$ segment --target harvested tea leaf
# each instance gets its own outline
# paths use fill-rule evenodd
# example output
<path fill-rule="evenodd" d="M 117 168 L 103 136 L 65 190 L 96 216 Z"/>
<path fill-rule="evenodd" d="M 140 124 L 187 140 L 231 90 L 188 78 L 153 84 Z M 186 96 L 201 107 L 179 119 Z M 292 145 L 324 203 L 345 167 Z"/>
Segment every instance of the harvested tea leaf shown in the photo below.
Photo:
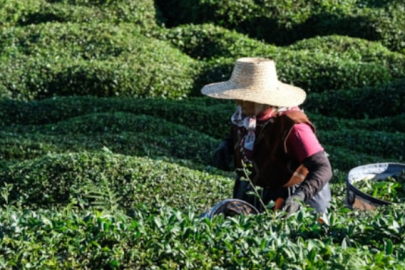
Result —
<path fill-rule="evenodd" d="M 364 193 L 372 196 L 375 198 L 387 201 L 394 202 L 405 202 L 405 170 L 402 173 L 396 176 L 389 176 L 384 179 L 380 179 L 376 180 L 376 179 L 365 178 L 357 182 L 356 186 L 360 191 Z"/>

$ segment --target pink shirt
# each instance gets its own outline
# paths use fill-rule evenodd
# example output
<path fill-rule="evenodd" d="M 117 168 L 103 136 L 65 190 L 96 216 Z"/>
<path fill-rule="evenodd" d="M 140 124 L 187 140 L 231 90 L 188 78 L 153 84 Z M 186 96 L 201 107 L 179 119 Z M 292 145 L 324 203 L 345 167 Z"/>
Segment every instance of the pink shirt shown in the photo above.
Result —
<path fill-rule="evenodd" d="M 316 153 L 324 150 L 310 126 L 305 123 L 295 124 L 292 129 L 290 134 L 286 141 L 287 153 L 292 156 L 296 158 L 300 163 L 306 158 Z"/>

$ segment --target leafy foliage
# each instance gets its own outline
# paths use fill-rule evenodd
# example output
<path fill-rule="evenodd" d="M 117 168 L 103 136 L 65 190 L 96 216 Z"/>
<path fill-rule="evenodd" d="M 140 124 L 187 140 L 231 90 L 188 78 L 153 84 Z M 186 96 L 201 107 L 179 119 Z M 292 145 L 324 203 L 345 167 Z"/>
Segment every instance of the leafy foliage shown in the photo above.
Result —
<path fill-rule="evenodd" d="M 211 24 L 196 25 L 192 24 L 169 29 L 165 32 L 159 32 L 157 38 L 169 41 L 185 53 L 196 59 L 203 59 L 206 65 L 200 79 L 202 84 L 214 81 L 223 81 L 229 79 L 234 63 L 234 59 L 247 56 L 254 57 L 264 57 L 276 60 L 278 75 L 280 80 L 292 83 L 301 87 L 307 91 L 321 93 L 327 90 L 348 89 L 370 86 L 381 85 L 395 79 L 402 79 L 405 74 L 405 58 L 403 54 L 391 52 L 379 43 L 371 42 L 364 39 L 345 37 L 335 35 L 315 38 L 297 42 L 298 43 L 284 48 L 275 46 L 256 40 L 252 39 L 245 35 Z"/>
<path fill-rule="evenodd" d="M 322 93 L 313 93 L 305 102 L 305 107 L 310 111 L 317 114 L 321 114 L 325 116 L 333 116 L 338 118 L 357 119 L 364 119 L 394 116 L 402 114 L 402 104 L 404 96 L 403 91 L 405 82 L 404 78 L 379 87 L 369 87 L 349 89 L 338 91 L 326 91 Z"/>
<path fill-rule="evenodd" d="M 303 0 L 297 1 L 285 0 L 281 1 L 267 0 L 254 1 L 250 0 L 239 1 L 225 0 L 196 0 L 192 1 L 184 0 L 156 0 L 164 15 L 168 19 L 167 25 L 171 27 L 186 24 L 196 24 L 211 23 L 246 34 L 258 40 L 264 40 L 268 43 L 280 46 L 290 45 L 296 41 L 314 37 L 335 34 L 346 36 L 362 38 L 379 41 L 393 51 L 404 52 L 404 6 L 401 1 L 382 1 L 376 4 L 377 1 L 349 0 L 343 1 L 321 0 L 308 2 Z"/>
<path fill-rule="evenodd" d="M 24 26 L 34 24 L 40 24 L 50 22 L 60 22 L 65 23 L 69 22 L 76 23 L 110 23 L 115 24 L 129 22 L 137 29 L 144 31 L 149 31 L 157 28 L 159 24 L 165 22 L 159 11 L 155 8 L 153 0 L 122 1 L 96 0 L 28 0 L 24 1 L 14 0 L 1 0 L 0 11 L 0 17 L 1 25 L 10 26 Z"/>
<path fill-rule="evenodd" d="M 48 152 L 61 153 L 68 151 L 97 151 L 107 145 L 114 153 L 143 156 L 166 156 L 189 160 L 195 163 L 211 164 L 211 154 L 219 140 L 226 136 L 229 131 L 229 115 L 233 112 L 234 106 L 231 102 L 203 98 L 189 99 L 184 101 L 159 99 L 135 99 L 80 97 L 67 97 L 31 102 L 22 102 L 6 100 L 0 103 L 0 113 L 3 127 L 0 133 L 0 157 L 7 160 L 19 160 L 40 157 Z M 347 170 L 362 163 L 395 160 L 402 160 L 404 138 L 403 132 L 399 132 L 403 118 L 401 114 L 393 118 L 386 117 L 358 120 L 349 120 L 310 114 L 311 118 L 318 130 L 318 136 L 329 154 L 334 167 L 341 170 Z M 353 108 L 353 116 L 357 111 Z M 365 139 L 368 143 L 364 144 Z"/>
<path fill-rule="evenodd" d="M 404 186 L 405 182 L 405 172 L 403 172 L 397 176 L 390 176 L 383 179 L 375 180 L 377 179 L 367 179 L 367 178 L 356 181 L 356 187 L 362 192 L 366 194 L 371 195 L 375 198 L 387 201 L 390 201 L 398 203 L 402 203 L 405 199 L 405 190 Z"/>
<path fill-rule="evenodd" d="M 153 160 L 149 158 L 133 157 L 114 154 L 109 150 L 99 151 L 95 153 L 84 152 L 60 154 L 48 154 L 32 160 L 28 160 L 7 166 L 0 174 L 1 186 L 12 185 L 7 200 L 31 208 L 41 208 L 61 206 L 72 204 L 81 209 L 87 209 L 91 207 L 113 213 L 119 208 L 124 211 L 131 213 L 141 205 L 152 213 L 163 204 L 183 210 L 187 205 L 194 205 L 200 213 L 209 205 L 213 204 L 229 194 L 231 188 L 230 179 L 219 176 L 215 177 L 205 171 L 194 170 L 175 164 L 169 160 Z"/>
<path fill-rule="evenodd" d="M 345 205 L 347 171 L 358 165 L 385 161 L 402 162 L 404 145 L 403 79 L 404 75 L 404 6 L 401 0 L 329 0 L 303 1 L 245 0 L 241 1 L 221 0 L 142 0 L 132 1 L 116 0 L 0 0 L 0 183 L 0 269 L 339 269 L 404 269 L 405 253 L 404 239 L 405 217 L 403 204 L 397 203 L 366 213 L 350 209 Z M 211 154 L 217 143 L 229 132 L 229 118 L 235 108 L 232 102 L 200 97 L 200 89 L 203 84 L 228 80 L 236 58 L 245 56 L 267 57 L 276 60 L 279 79 L 302 87 L 309 93 L 303 107 L 317 128 L 318 138 L 329 155 L 334 174 L 330 184 L 333 196 L 328 214 L 320 215 L 305 207 L 286 220 L 278 212 L 258 215 L 229 217 L 217 216 L 211 220 L 198 217 L 218 202 L 231 196 L 234 174 L 210 167 Z"/>
<path fill-rule="evenodd" d="M 51 23 L 19 28 L 7 28 L 0 33 L 4 46 L 0 52 L 3 62 L 0 72 L 0 89 L 4 89 L 5 93 L 0 92 L 3 96 L 26 100 L 33 99 L 39 99 L 53 96 L 74 95 L 155 97 L 153 96 L 176 98 L 185 97 L 191 92 L 194 80 L 198 72 L 199 65 L 181 52 L 158 40 L 146 37 L 133 30 L 131 24 L 123 24 L 119 26 L 104 24 L 59 24 Z"/>
<path fill-rule="evenodd" d="M 30 212 L 10 208 L 2 210 L 0 221 L 3 225 L 3 241 L 1 247 L 5 254 L 1 261 L 4 268 L 28 268 L 27 264 L 35 268 L 77 268 L 81 269 L 98 268 L 125 268 L 140 269 L 151 268 L 174 269 L 221 269 L 238 268 L 261 269 L 265 268 L 278 269 L 312 268 L 329 269 L 361 268 L 368 269 L 399 269 L 403 266 L 404 250 L 402 246 L 404 219 L 403 209 L 399 208 L 385 211 L 391 217 L 387 218 L 379 214 L 359 214 L 339 210 L 324 217 L 325 224 L 319 224 L 311 214 L 302 211 L 297 215 L 288 220 L 262 215 L 245 216 L 226 219 L 219 217 L 212 220 L 196 218 L 192 209 L 183 212 L 167 208 L 162 209 L 159 215 L 148 215 L 141 212 L 129 220 L 100 213 L 71 212 L 61 215 L 53 209 Z M 31 258 L 40 256 L 44 259 L 32 261 Z M 365 242 L 371 245 L 370 249 L 364 246 Z M 22 253 L 18 250 L 27 250 L 31 253 Z M 78 245 L 79 249 L 71 248 Z"/>

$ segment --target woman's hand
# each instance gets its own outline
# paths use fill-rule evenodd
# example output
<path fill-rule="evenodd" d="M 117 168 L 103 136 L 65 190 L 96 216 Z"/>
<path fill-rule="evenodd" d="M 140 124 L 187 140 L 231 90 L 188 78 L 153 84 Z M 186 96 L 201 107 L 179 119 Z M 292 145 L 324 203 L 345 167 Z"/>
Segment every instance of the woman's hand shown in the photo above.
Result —
<path fill-rule="evenodd" d="M 294 194 L 286 199 L 285 203 L 282 209 L 282 211 L 286 212 L 287 217 L 288 217 L 299 210 L 300 206 L 305 200 L 305 194 L 303 191 L 299 191 Z"/>

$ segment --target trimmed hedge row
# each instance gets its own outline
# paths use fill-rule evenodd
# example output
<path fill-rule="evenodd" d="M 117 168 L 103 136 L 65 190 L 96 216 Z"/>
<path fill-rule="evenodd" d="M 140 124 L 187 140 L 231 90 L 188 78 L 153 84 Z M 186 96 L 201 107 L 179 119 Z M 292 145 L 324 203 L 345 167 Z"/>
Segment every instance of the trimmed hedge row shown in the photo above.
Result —
<path fill-rule="evenodd" d="M 358 49 L 352 49 L 348 52 L 340 53 L 342 45 L 338 46 L 335 54 L 330 52 L 328 45 L 315 50 L 289 50 L 274 47 L 251 39 L 243 35 L 211 25 L 181 27 L 167 31 L 157 31 L 156 37 L 172 43 L 186 53 L 195 58 L 203 58 L 207 61 L 196 61 L 174 49 L 164 42 L 145 37 L 132 28 L 132 24 L 122 24 L 115 26 L 104 24 L 69 24 L 50 23 L 19 28 L 4 28 L 0 33 L 1 47 L 0 54 L 3 64 L 0 68 L 0 97 L 20 99 L 40 99 L 57 95 L 133 96 L 150 97 L 160 96 L 174 98 L 190 96 L 200 96 L 200 90 L 203 85 L 213 82 L 228 80 L 236 57 L 253 56 L 267 57 L 276 60 L 280 80 L 303 87 L 308 92 L 320 92 L 333 89 L 346 89 L 371 85 L 379 85 L 405 76 L 405 56 L 385 50 L 380 46 L 368 44 L 363 40 L 331 38 L 331 42 L 340 40 L 339 44 L 346 43 L 345 47 L 357 44 Z M 309 42 L 308 47 L 312 49 L 314 44 Z M 363 50 L 368 45 L 370 50 Z"/>
<path fill-rule="evenodd" d="M 320 0 L 315 2 L 282 0 L 284 1 L 264 0 L 257 1 L 251 0 L 238 1 L 226 0 L 197 0 L 193 1 L 185 0 L 178 1 L 168 0 L 156 0 L 157 4 L 168 21 L 167 25 L 171 27 L 183 24 L 195 24 L 212 23 L 247 34 L 259 40 L 264 40 L 269 43 L 281 46 L 291 44 L 296 41 L 321 35 L 330 35 L 335 34 L 363 38 L 369 40 L 378 40 L 392 50 L 405 53 L 405 45 L 403 41 L 405 37 L 405 8 L 402 1 L 395 1 L 385 2 L 381 8 L 361 0 L 343 1 Z"/>
<path fill-rule="evenodd" d="M 148 158 L 125 156 L 104 151 L 97 153 L 82 152 L 78 153 L 50 154 L 31 160 L 26 160 L 9 166 L 0 172 L 1 185 L 12 185 L 8 198 L 9 202 L 13 201 L 21 205 L 37 208 L 64 207 L 71 203 L 80 208 L 85 209 L 90 208 L 107 211 L 121 210 L 134 211 L 138 205 L 141 209 L 145 206 L 151 215 L 163 203 L 171 207 L 184 210 L 190 205 L 194 206 L 196 210 L 201 212 L 209 208 L 222 199 L 230 196 L 232 180 L 226 177 L 188 168 L 184 166 L 163 160 L 153 160 Z M 2 196 L 0 203 L 5 204 L 4 198 Z M 112 197 L 107 196 L 109 192 Z"/>
<path fill-rule="evenodd" d="M 310 94 L 304 104 L 305 108 L 312 113 L 319 114 L 330 117 L 358 119 L 371 118 L 376 118 L 403 114 L 403 111 L 405 99 L 404 91 L 405 87 L 405 80 L 403 79 L 378 87 L 366 87 L 359 89 L 351 89 L 336 91 L 330 91 L 322 93 L 314 93 Z"/>
<path fill-rule="evenodd" d="M 25 125 L 41 125 L 52 124 L 88 114 L 125 112 L 137 115 L 144 114 L 185 126 L 191 130 L 205 134 L 218 139 L 225 137 L 229 129 L 230 119 L 235 107 L 232 101 L 227 101 L 209 98 L 190 98 L 186 100 L 146 99 L 102 98 L 86 97 L 62 97 L 58 98 L 26 102 L 11 100 L 0 101 L 0 126 Z M 358 106 L 344 109 L 343 105 L 334 107 L 333 102 L 340 102 L 332 98 L 327 102 L 321 99 L 318 103 L 312 93 L 308 97 L 308 102 L 301 106 L 320 130 L 362 129 L 377 130 L 387 132 L 403 132 L 405 127 L 403 114 L 399 104 L 397 110 L 397 114 L 389 115 L 390 101 L 389 97 L 384 105 L 378 103 L 384 101 L 381 96 L 388 95 L 381 92 L 374 101 L 370 98 L 367 104 L 375 104 L 382 107 L 378 110 L 374 111 L 367 116 L 357 111 Z M 347 119 L 330 116 L 334 114 L 339 115 L 340 110 Z M 372 93 L 377 93 L 377 89 L 372 89 Z M 383 107 L 388 111 L 385 115 Z M 340 99 L 348 101 L 350 99 Z"/>
<path fill-rule="evenodd" d="M 283 82 L 295 85 L 302 88 L 308 93 L 321 93 L 333 90 L 360 88 L 368 86 L 378 86 L 386 84 L 399 77 L 402 78 L 405 74 L 405 69 L 400 70 L 393 68 L 391 73 L 390 67 L 386 67 L 376 62 L 365 63 L 359 64 L 356 60 L 342 59 L 332 55 L 319 53 L 313 54 L 306 51 L 293 52 L 289 51 L 283 51 L 285 52 L 265 57 L 276 60 L 277 71 L 279 80 Z M 196 82 L 197 87 L 195 89 L 201 88 L 204 84 L 214 82 L 225 81 L 230 78 L 235 62 L 235 58 L 217 58 L 210 61 L 204 62 L 202 71 Z M 398 76 L 394 79 L 393 75 Z"/>
<path fill-rule="evenodd" d="M 131 24 L 123 24 L 116 26 L 105 24 L 70 24 L 49 23 L 18 28 L 4 28 L 0 33 L 3 46 L 0 52 L 1 59 L 3 63 L 0 69 L 0 97 L 6 97 L 25 100 L 34 99 L 40 99 L 57 95 L 75 95 L 152 97 L 156 96 L 174 98 L 184 97 L 190 94 L 196 77 L 199 73 L 199 63 L 185 55 L 165 42 L 143 36 L 133 29 Z"/>
<path fill-rule="evenodd" d="M 88 151 L 100 151 L 106 146 L 114 153 L 136 156 L 162 157 L 163 156 L 189 160 L 195 164 L 212 164 L 212 151 L 216 148 L 218 141 L 202 133 L 189 129 L 182 125 L 174 124 L 163 119 L 144 115 L 135 115 L 130 113 L 112 112 L 89 114 L 46 125 L 4 127 L 0 134 L 0 159 L 8 161 L 31 159 L 42 156 L 48 153 L 58 153 Z M 342 170 L 349 170 L 354 165 L 362 162 L 379 161 L 383 158 L 388 159 L 401 159 L 404 136 L 400 134 L 373 130 L 347 129 L 347 126 L 336 126 L 330 130 L 318 127 L 318 136 L 330 155 L 335 168 Z M 345 152 L 348 158 L 342 158 L 341 153 Z M 364 141 L 369 143 L 365 146 Z"/>
<path fill-rule="evenodd" d="M 398 132 L 405 132 L 405 113 L 400 114 L 393 116 L 384 116 L 377 118 L 369 119 L 365 114 L 363 119 L 352 119 L 346 118 L 330 117 L 318 114 L 311 113 L 307 112 L 307 114 L 315 125 L 319 130 L 331 130 L 354 129 L 370 130 L 371 131 L 376 130 L 380 131 L 393 133 Z"/>
<path fill-rule="evenodd" d="M 67 152 L 75 152 L 86 151 L 98 153 L 108 146 L 108 150 L 116 154 L 121 154 L 131 156 L 158 158 L 174 158 L 188 161 L 187 167 L 198 167 L 202 164 L 212 165 L 212 154 L 217 145 L 218 141 L 200 134 L 181 134 L 171 136 L 169 140 L 163 135 L 147 133 L 133 133 L 124 131 L 120 133 L 99 135 L 90 134 L 68 135 L 51 135 L 38 132 L 34 135 L 29 135 L 13 132 L 0 132 L 0 167 L 3 171 L 8 163 L 13 163 L 33 159 L 40 158 L 49 153 L 58 154 L 63 154 Z M 378 134 L 386 137 L 387 141 L 393 139 L 390 149 L 382 149 L 381 143 L 385 142 L 377 137 L 378 141 L 367 147 L 360 148 L 356 144 L 363 145 L 366 139 L 355 135 L 349 147 L 342 143 L 342 137 L 348 136 L 348 132 L 342 132 L 338 134 L 323 134 L 321 131 L 319 137 L 335 170 L 346 172 L 358 165 L 385 161 L 390 162 L 401 159 L 401 153 L 398 149 L 396 143 L 401 147 L 400 137 L 387 133 Z M 361 151 L 371 148 L 376 144 L 380 146 L 369 154 Z M 363 129 L 360 134 L 366 134 Z M 355 144 L 355 149 L 349 148 Z M 387 155 L 383 158 L 380 153 Z M 371 137 L 367 135 L 365 138 Z"/>
<path fill-rule="evenodd" d="M 405 133 L 389 133 L 376 130 L 345 129 L 344 129 L 342 130 L 336 130 L 330 131 L 324 130 L 320 130 L 317 132 L 320 143 L 335 147 L 336 146 L 340 148 L 350 149 L 350 152 L 357 153 L 365 153 L 369 156 L 379 157 L 381 159 L 402 160 L 404 157 L 405 137 Z M 329 154 L 333 155 L 335 149 L 331 148 Z"/>
<path fill-rule="evenodd" d="M 79 97 L 61 97 L 58 98 L 26 102 L 11 100 L 6 100 L 0 101 L 0 126 L 25 125 L 40 125 L 56 123 L 74 117 L 95 113 L 107 113 L 126 112 L 136 114 L 146 114 L 158 118 L 182 125 L 194 131 L 207 134 L 215 138 L 223 138 L 229 130 L 230 116 L 233 113 L 235 106 L 232 102 L 226 102 L 214 99 L 200 98 L 181 100 L 151 99 L 109 98 Z"/>
<path fill-rule="evenodd" d="M 373 63 L 385 67 L 389 72 L 393 78 L 404 78 L 405 62 L 405 55 L 400 53 L 391 51 L 380 43 L 363 39 L 344 36 L 333 35 L 329 36 L 324 36 L 301 40 L 284 48 L 288 50 L 296 50 L 298 51 L 303 50 L 312 54 L 325 53 L 330 55 L 334 55 L 340 58 L 356 61 L 361 65 L 365 63 Z"/>
<path fill-rule="evenodd" d="M 230 127 L 229 117 L 234 106 L 228 103 L 206 106 L 198 99 L 188 102 L 157 100 L 130 100 L 112 99 L 106 100 L 91 98 L 65 98 L 54 100 L 45 100 L 40 102 L 20 103 L 15 102 L 3 103 L 0 108 L 8 108 L 1 113 L 2 119 L 9 119 L 9 123 L 3 122 L 4 126 L 0 135 L 0 158 L 7 160 L 15 160 L 30 159 L 44 155 L 48 152 L 59 153 L 66 151 L 99 151 L 105 146 L 115 153 L 142 156 L 164 156 L 190 160 L 196 164 L 212 164 L 212 153 L 220 139 L 225 137 Z M 372 122 L 340 119 L 309 114 L 318 129 L 318 137 L 329 153 L 335 167 L 341 170 L 347 170 L 360 162 L 377 161 L 382 159 L 402 160 L 405 136 L 394 129 L 396 125 L 384 127 L 385 118 L 375 119 Z M 391 122 L 400 119 L 401 115 L 396 118 L 389 118 Z M 349 156 L 345 159 L 341 159 L 344 152 Z M 150 116 L 141 115 L 146 113 Z"/>
<path fill-rule="evenodd" d="M 98 1 L 76 0 L 26 0 L 22 1 L 18 0 L 1 0 L 2 4 L 0 7 L 0 25 L 7 26 L 21 26 L 51 22 L 106 23 L 121 23 L 125 22 L 132 23 L 133 27 L 146 32 L 159 27 L 164 21 L 159 11 L 155 8 L 155 4 L 153 0 L 147 0 L 125 1 L 124 0 L 112 1 L 96 0 Z"/>
<path fill-rule="evenodd" d="M 181 125 L 169 122 L 161 118 L 143 115 L 135 115 L 131 113 L 110 112 L 108 113 L 97 113 L 89 114 L 46 125 L 5 127 L 0 132 L 0 159 L 7 160 L 20 160 L 36 158 L 49 153 L 58 153 L 88 151 L 99 151 L 105 147 L 116 153 L 135 156 L 164 156 L 179 159 L 186 159 L 197 164 L 210 164 L 212 160 L 212 151 L 216 148 L 218 141 L 204 134 Z"/>
<path fill-rule="evenodd" d="M 310 92 L 320 92 L 333 89 L 344 89 L 383 84 L 405 76 L 405 55 L 398 53 L 391 52 L 379 43 L 367 41 L 363 39 L 335 36 L 311 39 L 286 48 L 277 47 L 252 39 L 245 35 L 210 24 L 202 25 L 186 25 L 155 33 L 157 38 L 170 42 L 185 53 L 196 59 L 204 60 L 205 66 L 197 85 L 202 86 L 206 83 L 229 79 L 235 59 L 242 57 L 263 57 L 272 59 L 276 61 L 279 78 L 284 81 L 295 84 Z"/>
<path fill-rule="evenodd" d="M 223 27 L 212 24 L 202 24 L 200 25 L 190 24 L 167 29 L 163 29 L 160 31 L 151 32 L 155 37 L 169 42 L 191 57 L 201 60 L 208 60 L 222 57 L 226 58 L 253 57 L 264 57 L 270 55 L 276 54 L 281 50 L 278 47 L 264 43 L 264 42 L 251 38 L 247 35 L 239 33 L 233 30 L 229 30 Z"/>
<path fill-rule="evenodd" d="M 334 179 L 339 172 L 344 175 L 345 180 L 349 171 L 355 167 L 367 164 L 377 163 L 384 162 L 402 162 L 402 158 L 398 160 L 391 155 L 387 157 L 383 157 L 376 155 L 370 154 L 366 152 L 358 151 L 358 148 L 355 150 L 341 143 L 341 140 L 339 143 L 333 144 L 334 142 L 333 136 L 329 137 L 328 136 L 324 136 L 321 142 L 327 154 L 333 169 Z M 340 186 L 343 190 L 344 195 L 340 199 L 343 203 L 346 198 L 347 186 L 345 184 Z M 366 139 L 361 139 L 356 142 L 362 145 L 366 143 Z M 332 197 L 340 196 L 332 191 Z M 333 179 L 331 183 L 335 183 Z M 339 136 L 346 136 L 341 134 Z"/>

